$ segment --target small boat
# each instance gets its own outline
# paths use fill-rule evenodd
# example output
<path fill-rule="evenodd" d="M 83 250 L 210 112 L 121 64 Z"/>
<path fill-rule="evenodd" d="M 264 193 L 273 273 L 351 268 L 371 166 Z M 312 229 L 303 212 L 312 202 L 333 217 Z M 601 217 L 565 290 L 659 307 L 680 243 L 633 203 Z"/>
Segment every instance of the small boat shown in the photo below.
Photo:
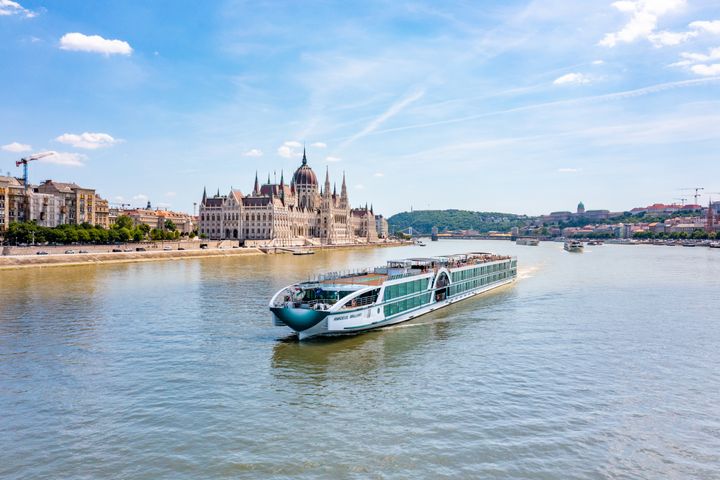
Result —
<path fill-rule="evenodd" d="M 569 252 L 579 253 L 584 251 L 584 246 L 582 242 L 574 240 L 570 241 L 566 241 L 564 244 L 564 250 L 565 250 Z"/>
<path fill-rule="evenodd" d="M 533 246 L 538 246 L 539 244 L 539 240 L 535 238 L 533 238 L 521 237 L 516 240 L 516 244 L 518 245 Z"/>
<path fill-rule="evenodd" d="M 603 241 L 599 240 L 592 240 L 588 242 L 589 247 L 590 246 L 599 246 L 604 244 Z"/>
<path fill-rule="evenodd" d="M 720 248 L 720 242 L 716 242 L 718 241 L 714 242 L 711 242 L 708 244 L 709 248 Z"/>
<path fill-rule="evenodd" d="M 315 250 L 305 249 L 303 250 L 297 250 L 293 251 L 293 255 L 311 255 L 315 254 Z"/>
<path fill-rule="evenodd" d="M 685 242 L 681 244 L 683 245 L 681 246 L 686 247 L 695 247 L 696 245 L 696 243 L 692 242 Z"/>
<path fill-rule="evenodd" d="M 425 243 L 419 240 L 415 242 L 416 247 L 417 246 L 424 247 L 427 245 Z"/>

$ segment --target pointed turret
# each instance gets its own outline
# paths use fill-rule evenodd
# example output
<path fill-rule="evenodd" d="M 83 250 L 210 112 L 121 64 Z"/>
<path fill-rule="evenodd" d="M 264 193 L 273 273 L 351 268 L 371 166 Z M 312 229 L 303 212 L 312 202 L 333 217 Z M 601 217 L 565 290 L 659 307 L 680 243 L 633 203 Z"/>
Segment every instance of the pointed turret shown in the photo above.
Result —
<path fill-rule="evenodd" d="M 343 199 L 347 199 L 347 191 L 346 182 L 345 173 L 343 170 L 343 175 L 341 189 L 341 196 Z"/>
<path fill-rule="evenodd" d="M 334 182 L 333 187 L 333 197 L 336 197 L 337 196 L 337 192 L 336 185 Z"/>
<path fill-rule="evenodd" d="M 303 146 L 303 153 L 302 164 L 303 166 L 307 165 L 307 160 L 306 155 L 305 146 Z"/>
<path fill-rule="evenodd" d="M 259 185 L 258 174 L 256 170 L 255 182 L 254 183 L 253 194 L 254 196 L 258 196 L 260 192 L 260 187 Z"/>
<path fill-rule="evenodd" d="M 270 185 L 271 184 L 271 180 L 270 173 L 268 173 L 267 185 Z"/>
<path fill-rule="evenodd" d="M 326 176 L 325 180 L 324 189 L 323 190 L 325 195 L 328 196 L 330 195 L 330 188 L 329 171 L 329 167 L 326 167 Z"/>
<path fill-rule="evenodd" d="M 285 195 L 284 176 L 284 172 L 281 168 L 281 176 L 279 190 L 281 191 L 279 192 L 281 201 L 282 201 L 283 205 L 285 204 Z"/>
<path fill-rule="evenodd" d="M 373 205 L 371 204 L 370 208 L 370 212 L 373 214 L 374 214 Z"/>
<path fill-rule="evenodd" d="M 217 190 L 216 197 L 220 197 L 220 189 L 218 188 Z"/>
<path fill-rule="evenodd" d="M 201 202 L 201 204 L 205 204 L 207 199 L 207 194 L 206 187 L 204 187 L 203 194 Z"/>

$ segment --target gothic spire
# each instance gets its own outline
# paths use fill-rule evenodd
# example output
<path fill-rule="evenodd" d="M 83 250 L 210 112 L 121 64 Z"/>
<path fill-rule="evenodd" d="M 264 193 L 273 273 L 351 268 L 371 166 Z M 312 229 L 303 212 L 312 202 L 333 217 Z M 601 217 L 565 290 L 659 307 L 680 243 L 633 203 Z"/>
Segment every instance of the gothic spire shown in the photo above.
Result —
<path fill-rule="evenodd" d="M 284 170 L 281 169 L 281 173 L 280 186 L 283 187 L 284 185 Z"/>
<path fill-rule="evenodd" d="M 303 152 L 302 165 L 305 166 L 307 165 L 307 161 L 306 154 L 305 146 L 303 144 Z"/>
<path fill-rule="evenodd" d="M 326 166 L 326 175 L 324 187 L 324 191 L 325 195 L 330 195 L 330 188 L 329 171 L 329 167 Z"/>
<path fill-rule="evenodd" d="M 204 187 L 202 199 L 201 203 L 203 204 L 206 203 L 207 196 L 206 187 Z"/>
<path fill-rule="evenodd" d="M 334 182 L 333 187 L 333 197 L 337 196 L 337 192 L 336 185 Z"/>
<path fill-rule="evenodd" d="M 258 178 L 258 173 L 256 169 L 255 183 L 254 184 L 253 195 L 258 196 L 260 191 L 259 181 Z"/>

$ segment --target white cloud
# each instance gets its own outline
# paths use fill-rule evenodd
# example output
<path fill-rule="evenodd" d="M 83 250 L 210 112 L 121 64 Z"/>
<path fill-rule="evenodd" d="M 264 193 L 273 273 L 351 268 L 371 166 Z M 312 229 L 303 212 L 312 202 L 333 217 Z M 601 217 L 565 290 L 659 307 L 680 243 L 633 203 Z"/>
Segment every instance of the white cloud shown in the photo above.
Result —
<path fill-rule="evenodd" d="M 84 162 L 87 158 L 87 156 L 82 154 L 66 152 L 51 152 L 54 154 L 38 160 L 39 162 L 59 165 L 66 166 L 70 166 L 77 167 L 84 166 Z"/>
<path fill-rule="evenodd" d="M 603 60 L 599 59 L 594 61 L 591 63 L 594 65 L 601 65 L 605 63 Z"/>
<path fill-rule="evenodd" d="M 577 173 L 581 171 L 581 169 L 579 168 L 559 168 L 558 167 L 557 172 L 562 173 Z"/>
<path fill-rule="evenodd" d="M 598 44 L 602 46 L 613 47 L 620 43 L 631 43 L 638 39 L 646 38 L 657 44 L 666 41 L 676 41 L 677 37 L 672 36 L 671 32 L 662 32 L 653 36 L 659 19 L 664 14 L 683 8 L 686 4 L 686 0 L 623 0 L 612 3 L 613 7 L 622 12 L 632 14 L 630 19 L 618 32 L 608 33 Z"/>
<path fill-rule="evenodd" d="M 167 197 L 174 197 L 176 196 L 176 192 L 170 191 L 168 192 L 166 192 L 165 195 Z"/>
<path fill-rule="evenodd" d="M 720 20 L 713 21 L 695 21 L 690 23 L 689 25 L 690 29 L 702 31 L 713 34 L 720 35 Z"/>
<path fill-rule="evenodd" d="M 313 143 L 309 146 L 316 148 L 326 148 L 327 146 L 327 144 L 323 142 L 317 142 Z"/>
<path fill-rule="evenodd" d="M 362 190 L 366 187 L 362 184 L 358 184 L 353 187 L 357 190 Z"/>
<path fill-rule="evenodd" d="M 689 31 L 691 32 L 675 32 L 661 31 L 656 34 L 652 34 L 647 37 L 656 47 L 667 46 L 674 46 L 683 43 L 696 36 L 697 36 L 697 32 Z"/>
<path fill-rule="evenodd" d="M 294 141 L 285 141 L 277 150 L 279 156 L 286 158 L 292 158 L 299 157 L 303 154 L 298 150 L 302 145 L 300 142 Z"/>
<path fill-rule="evenodd" d="M 126 55 L 130 55 L 133 50 L 127 42 L 115 39 L 106 39 L 98 35 L 85 35 L 81 33 L 74 32 L 65 34 L 60 40 L 60 48 L 64 50 L 100 53 L 107 55 L 117 54 Z"/>
<path fill-rule="evenodd" d="M 327 156 L 326 159 L 327 162 L 340 162 L 342 159 L 338 157 L 331 156 Z"/>
<path fill-rule="evenodd" d="M 554 80 L 553 84 L 557 85 L 572 84 L 587 84 L 591 83 L 591 78 L 587 75 L 580 73 L 568 73 Z"/>
<path fill-rule="evenodd" d="M 26 9 L 16 2 L 11 0 L 0 0 L 0 16 L 21 15 L 27 18 L 32 18 L 38 15 L 34 12 Z"/>
<path fill-rule="evenodd" d="M 140 201 L 147 201 L 149 197 L 146 195 L 141 193 L 132 197 L 133 200 Z"/>
<path fill-rule="evenodd" d="M 710 77 L 720 75 L 720 63 L 711 63 L 720 59 L 720 46 L 709 50 L 707 54 L 703 53 L 687 52 L 680 53 L 683 60 L 670 64 L 671 67 L 680 67 L 685 68 L 698 75 Z"/>
<path fill-rule="evenodd" d="M 377 172 L 373 175 L 376 177 L 384 177 L 384 173 L 380 172 Z"/>
<path fill-rule="evenodd" d="M 18 143 L 19 142 L 12 142 L 12 143 L 4 145 L 1 148 L 6 151 L 17 153 L 24 152 L 32 150 L 31 145 Z"/>
<path fill-rule="evenodd" d="M 250 157 L 261 157 L 263 154 L 262 150 L 254 148 L 253 148 L 244 153 L 243 156 Z"/>
<path fill-rule="evenodd" d="M 56 140 L 61 143 L 71 145 L 77 148 L 90 149 L 95 149 L 104 147 L 108 147 L 120 142 L 120 140 L 114 139 L 111 135 L 104 133 L 95 133 L 85 132 L 81 134 L 74 134 L 66 133 L 57 137 Z"/>
<path fill-rule="evenodd" d="M 716 64 L 699 64 L 691 66 L 691 71 L 699 75 L 706 76 L 716 76 L 720 75 L 720 63 Z"/>

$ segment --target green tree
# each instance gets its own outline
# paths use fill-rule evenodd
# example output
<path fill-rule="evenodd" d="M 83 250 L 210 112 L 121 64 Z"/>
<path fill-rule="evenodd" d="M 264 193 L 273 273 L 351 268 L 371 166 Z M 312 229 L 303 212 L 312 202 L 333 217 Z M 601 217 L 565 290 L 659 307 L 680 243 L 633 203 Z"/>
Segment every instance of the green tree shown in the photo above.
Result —
<path fill-rule="evenodd" d="M 128 242 L 131 238 L 132 237 L 132 233 L 130 229 L 125 227 L 123 227 L 118 229 L 118 239 L 122 242 Z"/>
<path fill-rule="evenodd" d="M 133 222 L 132 218 L 126 215 L 121 215 L 117 217 L 114 227 L 118 229 L 120 229 L 125 228 L 129 230 L 133 228 Z"/>
<path fill-rule="evenodd" d="M 164 223 L 164 228 L 167 230 L 171 231 L 175 231 L 177 227 L 176 226 L 174 222 L 170 219 L 166 219 Z"/>

